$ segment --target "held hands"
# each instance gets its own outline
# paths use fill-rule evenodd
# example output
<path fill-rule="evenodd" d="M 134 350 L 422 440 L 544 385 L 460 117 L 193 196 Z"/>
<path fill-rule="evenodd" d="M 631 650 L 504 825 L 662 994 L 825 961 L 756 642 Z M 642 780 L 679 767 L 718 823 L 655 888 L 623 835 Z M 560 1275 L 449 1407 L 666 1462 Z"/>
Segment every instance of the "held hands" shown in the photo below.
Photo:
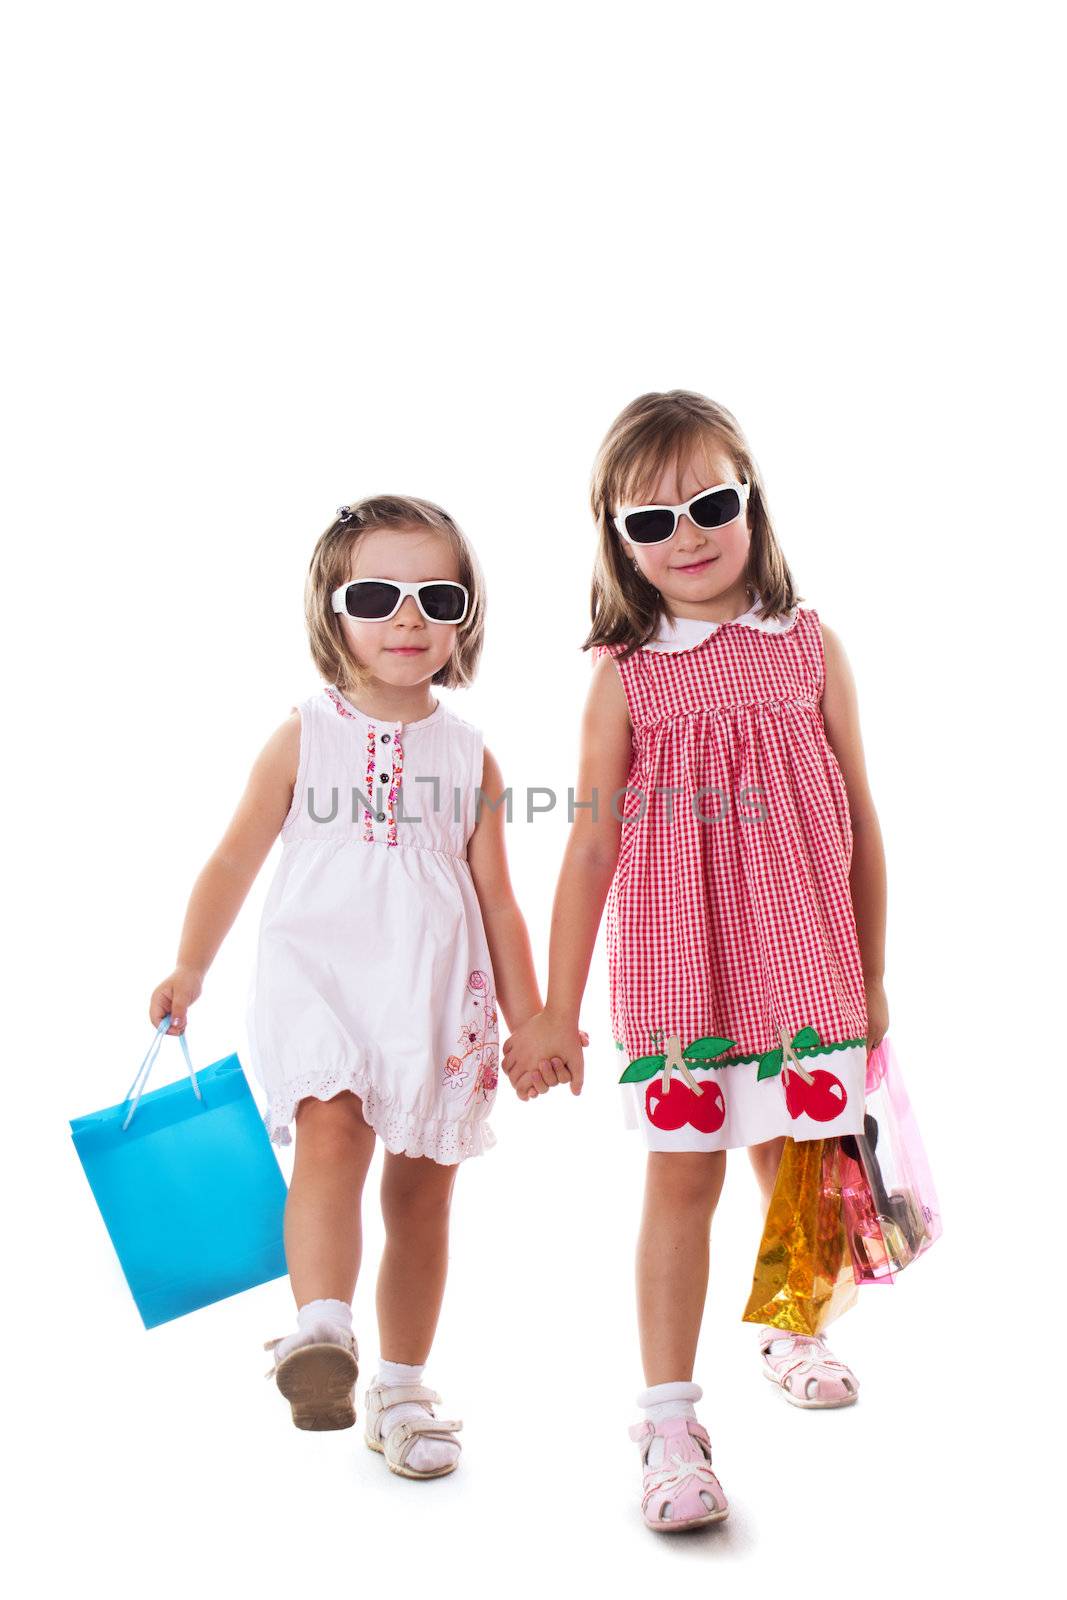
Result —
<path fill-rule="evenodd" d="M 552 1087 L 569 1081 L 573 1094 L 580 1094 L 584 1079 L 583 1047 L 589 1043 L 588 1034 L 573 1022 L 545 1008 L 522 1025 L 504 1041 L 502 1066 L 520 1099 L 528 1100 L 546 1092 Z"/>
<path fill-rule="evenodd" d="M 200 996 L 202 988 L 202 975 L 191 968 L 180 966 L 153 991 L 150 1003 L 150 1020 L 156 1028 L 169 1012 L 173 1020 L 167 1031 L 168 1035 L 182 1033 L 186 1025 L 188 1008 Z"/>

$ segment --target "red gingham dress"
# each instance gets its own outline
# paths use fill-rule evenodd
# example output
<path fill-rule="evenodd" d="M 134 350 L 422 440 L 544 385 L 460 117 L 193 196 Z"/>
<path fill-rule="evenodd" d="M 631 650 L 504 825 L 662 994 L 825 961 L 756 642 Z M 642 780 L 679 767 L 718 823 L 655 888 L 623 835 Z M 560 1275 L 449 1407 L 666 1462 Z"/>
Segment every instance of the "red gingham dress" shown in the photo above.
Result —
<path fill-rule="evenodd" d="M 798 1139 L 862 1130 L 866 1000 L 849 881 L 852 835 L 846 786 L 821 718 L 825 665 L 818 613 L 798 606 L 786 617 L 759 619 L 756 603 L 744 617 L 720 624 L 688 647 L 645 648 L 620 662 L 622 646 L 596 648 L 615 657 L 634 731 L 627 793 L 619 798 L 620 851 L 605 910 L 612 1027 L 619 1067 L 661 1052 L 672 1035 L 685 1045 L 713 1035 L 734 1042 L 698 1079 L 725 1100 L 724 1117 L 714 1131 L 656 1126 L 652 1119 L 661 1078 L 627 1086 L 633 1113 L 652 1148 L 706 1149 L 754 1143 L 785 1133 Z M 791 1072 L 759 1075 L 760 1059 L 803 1029 L 815 1029 L 818 1049 L 795 1052 L 828 1090 L 802 1110 L 785 1095 Z"/>

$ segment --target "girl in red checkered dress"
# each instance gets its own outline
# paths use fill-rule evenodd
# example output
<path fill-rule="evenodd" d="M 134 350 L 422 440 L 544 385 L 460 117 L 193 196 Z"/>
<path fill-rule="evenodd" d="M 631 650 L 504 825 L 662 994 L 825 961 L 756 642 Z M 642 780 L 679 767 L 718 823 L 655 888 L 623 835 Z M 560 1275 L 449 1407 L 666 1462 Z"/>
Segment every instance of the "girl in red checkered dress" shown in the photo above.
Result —
<path fill-rule="evenodd" d="M 747 1146 L 766 1207 L 786 1136 L 799 1140 L 863 1131 L 865 1061 L 888 1028 L 884 986 L 885 867 L 878 822 L 867 783 L 853 684 L 842 646 L 812 608 L 801 606 L 771 523 L 759 469 L 733 415 L 702 396 L 677 391 L 642 396 L 619 415 L 600 449 L 591 494 L 600 537 L 588 639 L 596 662 L 585 712 L 578 803 L 554 905 L 547 1007 L 504 1042 L 504 1068 L 523 1099 L 566 1081 L 579 1092 L 583 1069 L 577 1014 L 605 904 L 612 1026 L 628 1119 L 648 1146 L 644 1217 L 638 1251 L 638 1303 L 645 1374 L 644 1419 L 630 1431 L 642 1446 L 644 1519 L 656 1530 L 695 1525 L 726 1516 L 726 1500 L 710 1465 L 710 1441 L 695 1415 L 693 1369 L 707 1287 L 710 1224 L 724 1178 L 726 1148 Z M 851 1404 L 858 1394 L 855 1376 L 821 1340 L 760 1329 L 762 1367 L 795 1405 L 820 1408 Z"/>

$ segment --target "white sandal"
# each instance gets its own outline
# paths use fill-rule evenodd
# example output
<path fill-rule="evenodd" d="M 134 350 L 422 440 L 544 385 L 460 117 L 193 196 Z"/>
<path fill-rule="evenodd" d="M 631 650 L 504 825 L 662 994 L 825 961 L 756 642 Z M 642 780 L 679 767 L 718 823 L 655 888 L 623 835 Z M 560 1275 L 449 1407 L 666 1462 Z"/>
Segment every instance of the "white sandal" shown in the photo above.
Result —
<path fill-rule="evenodd" d="M 279 1361 L 276 1347 L 291 1336 L 280 1336 L 265 1343 L 263 1349 L 275 1351 L 275 1363 L 264 1375 L 275 1380 L 280 1391 L 291 1404 L 293 1425 L 305 1430 L 326 1431 L 352 1427 L 356 1422 L 355 1387 L 358 1376 L 358 1345 L 353 1333 L 340 1327 L 330 1327 L 331 1340 L 309 1339 L 292 1348 Z"/>
<path fill-rule="evenodd" d="M 459 1462 L 457 1458 L 431 1471 L 421 1471 L 408 1466 L 407 1459 L 413 1445 L 418 1439 L 429 1438 L 455 1443 L 458 1452 L 462 1447 L 454 1436 L 462 1427 L 462 1421 L 439 1419 L 432 1410 L 433 1405 L 441 1403 L 441 1396 L 422 1384 L 385 1386 L 376 1380 L 368 1389 L 366 1396 L 365 1441 L 371 1449 L 383 1454 L 391 1472 L 411 1478 L 431 1478 L 451 1473 Z M 381 1435 L 381 1417 L 385 1410 L 394 1405 L 413 1403 L 428 1406 L 431 1414 L 423 1418 L 405 1418 L 389 1430 L 383 1439 Z"/>
<path fill-rule="evenodd" d="M 763 1327 L 759 1339 L 764 1375 L 778 1386 L 790 1404 L 809 1409 L 826 1409 L 843 1407 L 855 1403 L 858 1397 L 858 1381 L 849 1367 L 829 1350 L 822 1335 L 811 1336 L 771 1327 Z M 770 1346 L 778 1341 L 790 1341 L 785 1350 L 773 1353 Z"/>

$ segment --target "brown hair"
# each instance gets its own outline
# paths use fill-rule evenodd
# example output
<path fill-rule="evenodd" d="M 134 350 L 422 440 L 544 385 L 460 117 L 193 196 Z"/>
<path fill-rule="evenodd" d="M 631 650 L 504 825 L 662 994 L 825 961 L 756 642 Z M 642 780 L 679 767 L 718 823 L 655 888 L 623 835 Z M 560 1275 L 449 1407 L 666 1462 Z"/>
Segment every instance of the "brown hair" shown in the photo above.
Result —
<path fill-rule="evenodd" d="M 739 425 L 728 409 L 690 390 L 646 393 L 630 403 L 613 422 L 597 454 L 590 490 L 592 511 L 599 530 L 591 597 L 592 627 L 581 648 L 585 650 L 597 645 L 625 645 L 624 659 L 654 637 L 664 612 L 663 598 L 634 565 L 610 517 L 621 504 L 639 504 L 654 492 L 653 486 L 670 463 L 681 465 L 694 450 L 715 443 L 729 456 L 740 479 L 750 484 L 747 511 L 751 537 L 745 579 L 761 601 L 763 618 L 787 612 L 798 600 L 792 575 L 774 533 L 761 473 Z"/>
<path fill-rule="evenodd" d="M 442 508 L 431 502 L 411 496 L 372 496 L 342 508 L 320 537 L 312 554 L 305 587 L 305 615 L 312 658 L 322 678 L 344 691 L 365 687 L 368 674 L 346 644 L 341 616 L 332 610 L 331 595 L 349 577 L 352 551 L 364 534 L 379 529 L 431 528 L 448 540 L 457 555 L 459 581 L 469 590 L 469 612 L 458 628 L 455 646 L 449 659 L 433 676 L 431 682 L 450 688 L 468 686 L 474 679 L 484 640 L 485 586 L 479 561 L 461 528 Z"/>

